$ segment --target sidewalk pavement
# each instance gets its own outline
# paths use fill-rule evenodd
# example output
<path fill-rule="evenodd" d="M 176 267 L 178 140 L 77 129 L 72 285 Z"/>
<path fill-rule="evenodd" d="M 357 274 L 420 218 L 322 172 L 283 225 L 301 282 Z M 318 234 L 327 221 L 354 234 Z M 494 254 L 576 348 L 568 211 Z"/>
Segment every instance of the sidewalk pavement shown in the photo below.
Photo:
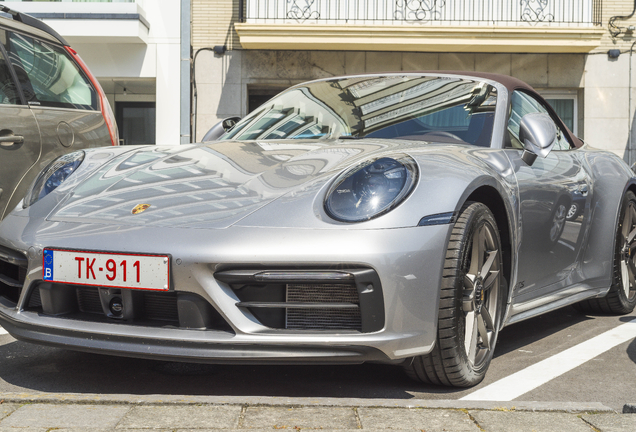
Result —
<path fill-rule="evenodd" d="M 286 429 L 294 431 L 316 429 L 341 432 L 359 430 L 382 431 L 389 430 L 396 431 L 519 432 L 599 432 L 636 432 L 636 414 L 619 414 L 599 403 L 577 404 L 570 403 L 434 401 L 414 400 L 250 397 L 163 396 L 48 394 L 0 393 L 0 432 L 91 431 L 121 431 L 144 430 L 165 431 L 262 430 Z"/>

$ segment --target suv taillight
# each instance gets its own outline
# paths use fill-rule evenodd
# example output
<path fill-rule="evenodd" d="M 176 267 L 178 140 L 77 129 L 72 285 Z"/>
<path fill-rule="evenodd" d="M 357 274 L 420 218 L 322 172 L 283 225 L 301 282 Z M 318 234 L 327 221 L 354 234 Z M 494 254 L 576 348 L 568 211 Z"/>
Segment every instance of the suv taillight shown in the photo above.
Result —
<path fill-rule="evenodd" d="M 112 144 L 113 145 L 119 145 L 119 134 L 114 114 L 111 107 L 101 86 L 76 51 L 69 46 L 64 46 L 67 52 L 72 56 L 88 78 L 90 80 L 99 96 L 101 112 L 108 128 Z"/>

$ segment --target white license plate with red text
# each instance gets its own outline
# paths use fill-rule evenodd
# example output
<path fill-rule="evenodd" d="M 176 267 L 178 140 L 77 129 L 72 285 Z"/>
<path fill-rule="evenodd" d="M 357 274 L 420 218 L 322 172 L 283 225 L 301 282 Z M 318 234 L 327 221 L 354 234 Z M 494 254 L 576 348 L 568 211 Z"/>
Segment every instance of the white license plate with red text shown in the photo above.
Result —
<path fill-rule="evenodd" d="M 154 290 L 168 290 L 170 275 L 170 257 L 165 255 L 130 254 L 88 251 L 65 250 L 45 248 L 43 252 L 43 280 L 52 282 L 107 287 Z"/>

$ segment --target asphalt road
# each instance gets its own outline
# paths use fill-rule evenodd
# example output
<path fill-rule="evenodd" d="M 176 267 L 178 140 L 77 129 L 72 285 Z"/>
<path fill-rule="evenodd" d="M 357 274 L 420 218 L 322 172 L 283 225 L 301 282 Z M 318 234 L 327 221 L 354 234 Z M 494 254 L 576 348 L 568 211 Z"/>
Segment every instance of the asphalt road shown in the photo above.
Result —
<path fill-rule="evenodd" d="M 636 318 L 636 314 L 623 317 L 582 315 L 570 307 L 505 328 L 501 333 L 495 355 L 485 381 L 475 388 L 458 390 L 420 384 L 409 380 L 399 367 L 373 364 L 342 366 L 237 366 L 188 364 L 124 358 L 75 352 L 17 341 L 7 334 L 0 334 L 0 392 L 36 392 L 159 395 L 263 396 L 417 399 L 459 399 L 541 361 L 552 357 Z M 625 403 L 636 403 L 636 341 L 632 337 L 567 372 L 514 399 L 520 401 L 599 402 L 620 411 Z"/>

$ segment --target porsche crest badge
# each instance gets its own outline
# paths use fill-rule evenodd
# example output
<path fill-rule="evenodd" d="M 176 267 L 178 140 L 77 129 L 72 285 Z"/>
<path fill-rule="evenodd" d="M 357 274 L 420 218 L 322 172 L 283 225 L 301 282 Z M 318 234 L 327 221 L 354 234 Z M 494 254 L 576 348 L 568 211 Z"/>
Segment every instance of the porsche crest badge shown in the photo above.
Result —
<path fill-rule="evenodd" d="M 132 209 L 132 214 L 135 215 L 143 212 L 151 206 L 150 204 L 139 204 Z"/>

